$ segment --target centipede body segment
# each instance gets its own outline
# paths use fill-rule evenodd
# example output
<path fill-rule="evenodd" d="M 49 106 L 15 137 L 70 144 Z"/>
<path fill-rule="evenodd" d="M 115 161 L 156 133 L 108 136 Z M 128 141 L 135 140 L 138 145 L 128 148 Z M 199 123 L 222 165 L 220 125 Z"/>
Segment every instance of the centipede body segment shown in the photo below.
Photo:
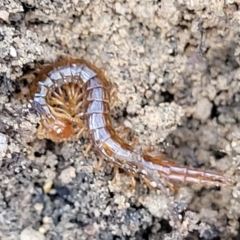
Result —
<path fill-rule="evenodd" d="M 151 153 L 145 151 L 141 153 L 135 150 L 133 146 L 125 142 L 116 132 L 112 125 L 110 114 L 111 106 L 115 103 L 116 95 L 112 95 L 114 87 L 106 78 L 101 70 L 83 59 L 66 59 L 58 62 L 43 69 L 39 74 L 30 90 L 32 94 L 32 105 L 41 116 L 41 120 L 37 134 L 39 138 L 48 138 L 55 142 L 62 141 L 72 136 L 79 138 L 82 134 L 90 139 L 91 143 L 98 152 L 108 161 L 114 164 L 116 173 L 118 168 L 124 169 L 131 177 L 133 186 L 136 183 L 133 177 L 137 176 L 143 179 L 146 183 L 154 188 L 158 188 L 162 189 L 160 178 L 164 178 L 168 181 L 178 181 L 188 183 L 194 183 L 208 185 L 230 185 L 230 181 L 220 174 L 211 173 L 200 169 L 192 169 L 185 167 L 177 166 L 171 161 L 167 161 L 163 155 L 151 155 Z"/>

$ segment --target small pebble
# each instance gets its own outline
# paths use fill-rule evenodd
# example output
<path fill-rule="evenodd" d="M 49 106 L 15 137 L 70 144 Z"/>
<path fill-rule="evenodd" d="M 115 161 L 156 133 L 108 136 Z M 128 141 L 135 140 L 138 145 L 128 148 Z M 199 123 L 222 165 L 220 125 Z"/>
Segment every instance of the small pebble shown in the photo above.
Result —
<path fill-rule="evenodd" d="M 62 182 L 63 184 L 67 184 L 71 182 L 74 177 L 75 179 L 76 175 L 75 168 L 73 167 L 68 167 L 68 168 L 63 170 L 60 175 L 59 178 Z"/>
<path fill-rule="evenodd" d="M 0 156 L 3 157 L 5 156 L 5 152 L 7 151 L 8 146 L 7 142 L 7 138 L 6 135 L 5 135 L 1 133 L 0 134 Z"/>
<path fill-rule="evenodd" d="M 0 10 L 0 19 L 5 20 L 3 21 L 8 22 L 9 18 L 9 12 L 8 12 L 5 10 Z"/>
<path fill-rule="evenodd" d="M 45 240 L 45 236 L 41 233 L 35 230 L 30 227 L 25 228 L 21 233 L 20 236 L 20 240 Z"/>
<path fill-rule="evenodd" d="M 205 121 L 210 117 L 213 105 L 207 98 L 202 98 L 197 102 L 195 114 L 194 115 L 196 118 L 202 120 L 200 121 Z"/>
<path fill-rule="evenodd" d="M 16 49 L 12 46 L 10 48 L 10 52 L 9 52 L 11 57 L 17 57 L 17 53 Z"/>

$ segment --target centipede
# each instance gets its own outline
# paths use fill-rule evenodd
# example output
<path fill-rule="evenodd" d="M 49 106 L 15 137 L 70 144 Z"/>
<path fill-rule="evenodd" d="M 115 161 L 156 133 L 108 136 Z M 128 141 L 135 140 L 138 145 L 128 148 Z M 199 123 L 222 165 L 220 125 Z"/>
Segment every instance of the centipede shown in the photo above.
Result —
<path fill-rule="evenodd" d="M 113 127 L 110 113 L 117 100 L 116 89 L 116 85 L 107 80 L 103 71 L 87 61 L 83 59 L 64 59 L 52 64 L 44 67 L 39 73 L 30 88 L 31 98 L 31 105 L 42 118 L 37 131 L 37 137 L 41 139 L 49 139 L 55 142 L 63 141 L 73 136 L 77 139 L 84 137 L 88 138 L 90 142 L 84 153 L 85 155 L 93 147 L 100 156 L 97 169 L 101 168 L 104 159 L 114 165 L 114 180 L 118 179 L 119 175 L 119 168 L 125 171 L 129 176 L 131 180 L 131 187 L 135 188 L 136 182 L 135 178 L 137 177 L 143 180 L 148 187 L 163 190 L 162 178 L 168 183 L 177 182 L 219 186 L 227 186 L 232 184 L 231 180 L 218 173 L 214 173 L 200 169 L 189 168 L 185 166 L 177 166 L 174 161 L 167 159 L 163 153 L 152 154 L 150 150 L 139 151 L 134 148 L 134 144 L 128 143 L 117 133 L 116 128 Z"/>

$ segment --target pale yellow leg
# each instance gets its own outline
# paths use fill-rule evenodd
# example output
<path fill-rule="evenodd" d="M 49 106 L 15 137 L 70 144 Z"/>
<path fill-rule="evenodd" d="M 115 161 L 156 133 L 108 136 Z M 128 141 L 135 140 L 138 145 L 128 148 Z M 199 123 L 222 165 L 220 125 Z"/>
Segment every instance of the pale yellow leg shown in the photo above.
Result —
<path fill-rule="evenodd" d="M 116 127 L 115 128 L 116 131 L 119 131 L 125 128 L 125 125 L 122 123 L 120 124 Z"/>
<path fill-rule="evenodd" d="M 81 135 L 85 132 L 83 131 L 86 131 L 86 128 L 82 127 L 78 133 L 77 132 L 76 139 L 79 139 L 81 137 L 79 136 L 83 136 Z M 80 128 L 80 127 L 79 126 L 79 128 Z"/>
<path fill-rule="evenodd" d="M 121 124 L 117 127 L 115 129 L 118 133 L 119 131 L 119 135 L 122 137 L 120 138 L 125 138 L 126 137 L 130 134 L 131 130 L 131 128 L 126 127 L 123 123 Z"/>
<path fill-rule="evenodd" d="M 104 161 L 104 157 L 102 155 L 99 159 L 98 163 L 97 164 L 94 168 L 94 172 L 97 173 L 100 169 Z"/>
<path fill-rule="evenodd" d="M 119 100 L 117 96 L 117 85 L 114 83 L 113 83 L 110 90 L 110 99 L 111 97 L 110 110 L 112 110 L 116 105 L 116 104 L 118 101 Z"/>
<path fill-rule="evenodd" d="M 49 106 L 48 107 L 53 115 L 55 117 L 69 120 L 69 121 L 80 124 L 83 124 L 83 121 L 79 118 L 73 117 L 69 114 L 65 113 L 59 113 L 55 111 L 53 107 Z"/>
<path fill-rule="evenodd" d="M 111 83 L 110 95 L 113 96 L 115 93 L 116 95 L 116 93 L 118 89 L 118 87 L 116 83 Z"/>
<path fill-rule="evenodd" d="M 132 129 L 127 127 L 123 124 L 120 124 L 119 126 L 115 128 L 115 130 L 120 132 L 119 134 L 121 138 L 126 139 L 130 134 L 132 130 L 130 130 Z M 138 141 L 137 137 L 133 137 L 131 140 L 131 143 L 130 141 L 129 145 L 134 146 L 136 145 Z"/>
<path fill-rule="evenodd" d="M 118 166 L 114 165 L 114 176 L 111 182 L 111 184 L 116 184 L 119 179 L 119 170 Z"/>
<path fill-rule="evenodd" d="M 152 183 L 148 180 L 150 179 L 147 179 L 147 177 L 143 175 L 143 176 L 140 177 L 144 180 L 144 181 L 147 186 L 150 190 L 154 190 L 156 188 L 152 185 L 154 184 L 150 184 Z"/>
<path fill-rule="evenodd" d="M 129 176 L 131 181 L 131 186 L 130 184 L 129 190 L 131 191 L 135 190 L 136 186 L 136 181 L 134 175 L 132 173 L 128 173 Z"/>
<path fill-rule="evenodd" d="M 101 72 L 103 72 L 106 77 L 107 70 L 106 67 L 100 67 Z M 94 65 L 96 65 L 95 62 Z"/>
<path fill-rule="evenodd" d="M 147 145 L 143 150 L 143 154 L 147 154 L 151 152 L 152 150 L 153 152 L 153 147 L 151 145 Z"/>
<path fill-rule="evenodd" d="M 138 142 L 138 138 L 137 137 L 133 137 L 133 138 L 130 143 L 131 146 L 136 146 Z"/>
<path fill-rule="evenodd" d="M 129 135 L 131 131 L 131 129 L 127 127 L 126 126 L 120 134 L 121 138 L 127 138 Z"/>
<path fill-rule="evenodd" d="M 90 142 L 83 153 L 83 156 L 86 157 L 90 150 L 93 146 L 93 145 L 92 141 L 91 144 Z"/>
<path fill-rule="evenodd" d="M 43 129 L 42 123 L 41 122 L 37 130 L 37 136 L 39 139 L 43 139 L 46 138 L 46 135 Z"/>
<path fill-rule="evenodd" d="M 167 185 L 170 190 L 175 193 L 176 193 L 178 189 L 173 183 L 169 182 L 167 182 Z"/>

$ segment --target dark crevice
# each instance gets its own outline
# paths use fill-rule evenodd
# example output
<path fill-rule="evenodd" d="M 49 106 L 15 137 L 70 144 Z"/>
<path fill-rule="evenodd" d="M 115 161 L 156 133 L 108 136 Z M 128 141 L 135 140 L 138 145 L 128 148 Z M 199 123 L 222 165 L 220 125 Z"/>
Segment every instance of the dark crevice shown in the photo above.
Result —
<path fill-rule="evenodd" d="M 147 228 L 142 231 L 143 232 L 137 233 L 139 234 L 138 236 L 135 237 L 141 237 L 139 236 L 140 235 L 141 235 L 142 239 L 147 240 L 151 239 L 149 237 L 149 236 L 152 230 L 152 226 L 148 226 Z"/>
<path fill-rule="evenodd" d="M 109 191 L 109 198 L 112 199 L 114 198 L 115 194 L 113 192 Z"/>
<path fill-rule="evenodd" d="M 126 236 L 124 236 L 124 238 L 120 236 L 116 235 L 113 235 L 112 238 L 112 240 L 124 240 L 122 239 L 126 240 L 130 240 L 130 237 Z"/>
<path fill-rule="evenodd" d="M 50 140 L 46 140 L 46 151 L 49 151 L 54 152 L 55 148 L 55 143 Z"/>
<path fill-rule="evenodd" d="M 220 114 L 218 111 L 218 106 L 215 105 L 213 101 L 212 103 L 213 105 L 210 117 L 211 119 L 218 118 Z"/>
<path fill-rule="evenodd" d="M 79 183 L 87 183 L 89 184 L 88 188 L 89 186 L 89 189 L 91 184 L 93 184 L 93 180 L 88 174 L 84 172 L 80 172 L 79 174 L 78 172 L 77 178 Z"/>
<path fill-rule="evenodd" d="M 72 219 L 68 222 L 73 223 L 77 224 L 80 228 L 81 227 L 82 228 L 87 226 L 88 225 L 90 224 L 88 223 L 83 222 L 85 221 L 78 220 L 75 218 L 76 219 Z"/>
<path fill-rule="evenodd" d="M 130 203 L 131 208 L 136 210 L 137 211 L 141 209 L 145 209 L 144 208 L 140 203 L 138 207 L 136 204 L 132 203 L 131 205 Z"/>
<path fill-rule="evenodd" d="M 144 108 L 144 107 L 149 105 L 148 102 L 149 101 L 143 101 L 148 99 L 145 98 L 142 102 L 141 100 L 141 107 Z"/>
<path fill-rule="evenodd" d="M 164 219 L 163 219 L 160 221 L 161 227 L 160 231 L 163 233 L 170 233 L 172 230 L 172 228 L 170 224 L 168 223 L 170 222 Z"/>
<path fill-rule="evenodd" d="M 216 150 L 212 150 L 213 154 L 215 157 L 215 159 L 219 160 L 225 157 L 227 154 L 223 152 Z"/>
<path fill-rule="evenodd" d="M 122 112 L 122 115 L 125 119 L 128 115 L 128 113 L 125 107 Z"/>
<path fill-rule="evenodd" d="M 23 77 L 25 74 L 32 73 L 34 71 L 33 64 L 26 64 L 22 67 Z M 21 82 L 23 79 L 25 78 L 21 78 Z M 36 63 L 37 62 L 34 62 L 34 66 Z"/>
<path fill-rule="evenodd" d="M 35 157 L 39 158 L 43 155 L 42 154 L 36 151 L 35 150 L 34 155 Z"/>
<path fill-rule="evenodd" d="M 3 41 L 5 37 L 4 36 L 4 35 L 0 33 L 0 41 Z"/>
<path fill-rule="evenodd" d="M 14 93 L 17 94 L 21 94 L 22 92 L 19 82 L 17 82 L 15 86 Z M 23 86 L 25 86 L 25 88 L 28 84 L 29 83 L 25 83 L 28 81 L 24 80 L 23 82 Z"/>
<path fill-rule="evenodd" d="M 71 165 L 71 162 L 65 160 L 63 156 L 61 155 L 57 155 L 57 163 L 56 167 L 57 165 L 57 170 L 60 171 L 64 170 L 66 168 L 70 165 Z"/>
<path fill-rule="evenodd" d="M 36 7 L 24 2 L 22 2 L 22 6 L 25 14 L 29 12 L 35 11 L 36 9 Z"/>
<path fill-rule="evenodd" d="M 190 45 L 190 43 L 186 43 L 185 47 L 184 48 L 183 52 L 186 52 L 186 50 Z"/>
<path fill-rule="evenodd" d="M 164 102 L 170 103 L 173 102 L 174 98 L 174 95 L 167 91 L 163 92 L 161 91 L 160 93 L 163 98 L 164 98 Z"/>

